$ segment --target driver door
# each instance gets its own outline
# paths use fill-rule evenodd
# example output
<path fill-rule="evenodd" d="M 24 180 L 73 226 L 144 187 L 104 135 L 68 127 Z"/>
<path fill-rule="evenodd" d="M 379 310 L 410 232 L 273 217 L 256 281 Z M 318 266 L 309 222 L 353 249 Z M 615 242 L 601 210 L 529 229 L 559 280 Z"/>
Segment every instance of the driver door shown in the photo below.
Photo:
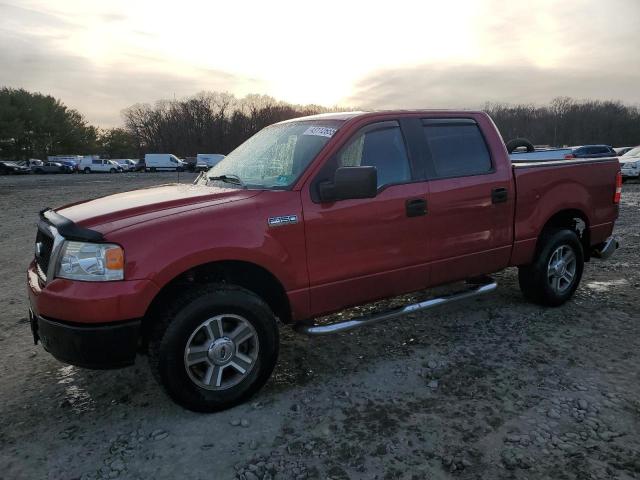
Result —
<path fill-rule="evenodd" d="M 323 178 L 332 178 L 337 167 L 360 166 L 373 166 L 377 168 L 378 190 L 375 198 L 357 199 L 323 202 L 310 191 L 303 193 L 303 208 L 305 221 L 307 258 L 310 283 L 310 304 L 312 316 L 339 310 L 348 305 L 355 305 L 419 289 L 429 282 L 429 270 L 426 262 L 428 249 L 424 215 L 426 211 L 427 183 L 416 178 L 415 172 L 420 171 L 415 166 L 402 129 L 397 120 L 371 123 L 355 133 L 326 164 L 311 185 L 310 190 L 315 189 Z"/>

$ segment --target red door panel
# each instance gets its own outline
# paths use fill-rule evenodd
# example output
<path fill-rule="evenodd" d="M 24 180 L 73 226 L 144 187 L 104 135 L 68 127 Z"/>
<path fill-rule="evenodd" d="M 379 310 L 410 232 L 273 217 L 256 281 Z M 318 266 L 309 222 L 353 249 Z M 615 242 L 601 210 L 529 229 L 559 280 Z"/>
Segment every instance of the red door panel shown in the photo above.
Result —
<path fill-rule="evenodd" d="M 500 270 L 508 265 L 512 246 L 513 198 L 503 203 L 492 203 L 492 189 L 497 188 L 510 188 L 510 182 L 503 179 L 500 173 L 444 180 L 429 181 L 429 211 L 428 220 L 431 233 L 432 250 L 430 259 L 433 263 L 431 280 L 435 284 L 450 282 Z"/>
<path fill-rule="evenodd" d="M 308 197 L 303 206 L 305 219 L 312 316 L 422 288 L 429 282 L 426 260 L 428 245 L 423 216 L 410 217 L 406 216 L 406 200 L 426 197 L 426 183 L 414 183 L 387 187 L 374 199 L 348 200 L 327 204 L 315 204 Z"/>

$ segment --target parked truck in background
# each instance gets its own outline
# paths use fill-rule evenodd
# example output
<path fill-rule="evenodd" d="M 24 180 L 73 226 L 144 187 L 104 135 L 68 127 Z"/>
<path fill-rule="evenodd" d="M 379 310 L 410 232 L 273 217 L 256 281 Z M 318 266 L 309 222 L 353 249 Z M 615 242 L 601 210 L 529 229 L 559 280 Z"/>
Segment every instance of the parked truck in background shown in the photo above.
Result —
<path fill-rule="evenodd" d="M 145 154 L 145 161 L 146 171 L 156 172 L 157 171 L 182 171 L 186 170 L 186 163 L 174 155 L 172 154 Z"/>
<path fill-rule="evenodd" d="M 337 333 L 420 310 L 488 293 L 497 287 L 488 275 L 508 267 L 518 267 L 520 288 L 528 300 L 551 308 L 569 301 L 581 281 L 584 263 L 595 257 L 606 258 L 618 247 L 612 236 L 620 199 L 621 179 L 618 158 L 580 159 L 512 164 L 497 128 L 485 113 L 466 111 L 395 111 L 338 113 L 294 119 L 270 126 L 246 141 L 192 185 L 173 184 L 113 195 L 42 212 L 37 231 L 35 257 L 28 270 L 31 327 L 35 340 L 59 360 L 90 369 L 129 366 L 139 351 L 148 354 L 151 370 L 176 402 L 195 411 L 216 411 L 244 402 L 267 381 L 277 361 L 280 323 L 310 335 Z M 459 291 L 389 311 L 323 324 L 314 319 L 349 307 L 466 279 L 467 284 Z"/>

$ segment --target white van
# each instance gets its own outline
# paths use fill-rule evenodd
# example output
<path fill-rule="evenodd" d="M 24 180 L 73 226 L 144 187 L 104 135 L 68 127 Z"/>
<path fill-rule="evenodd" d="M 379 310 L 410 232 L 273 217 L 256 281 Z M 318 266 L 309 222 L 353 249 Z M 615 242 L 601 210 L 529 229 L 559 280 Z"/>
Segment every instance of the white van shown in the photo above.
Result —
<path fill-rule="evenodd" d="M 88 157 L 83 157 L 78 165 L 78 170 L 86 174 L 90 173 L 99 172 L 103 172 L 114 173 L 121 172 L 124 170 L 118 164 L 110 160 L 102 159 L 96 159 Z"/>
<path fill-rule="evenodd" d="M 196 170 L 207 170 L 215 165 L 225 158 L 225 155 L 219 154 L 202 154 L 198 153 L 196 159 Z"/>
<path fill-rule="evenodd" d="M 162 171 L 173 170 L 182 171 L 186 169 L 186 163 L 174 155 L 172 154 L 145 154 L 145 161 L 146 171 Z"/>

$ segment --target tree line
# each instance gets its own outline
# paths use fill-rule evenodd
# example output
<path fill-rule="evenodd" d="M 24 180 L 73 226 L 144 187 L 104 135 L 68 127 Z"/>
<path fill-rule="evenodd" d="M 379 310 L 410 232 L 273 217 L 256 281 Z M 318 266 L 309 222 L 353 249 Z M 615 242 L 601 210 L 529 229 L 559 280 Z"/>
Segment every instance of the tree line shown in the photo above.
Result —
<path fill-rule="evenodd" d="M 0 158 L 16 160 L 40 158 L 58 154 L 97 154 L 107 158 L 141 158 L 148 152 L 173 153 L 181 157 L 194 156 L 198 153 L 227 153 L 265 126 L 284 120 L 317 113 L 345 110 L 337 107 L 328 108 L 317 105 L 295 105 L 280 101 L 268 96 L 252 94 L 239 99 L 230 93 L 214 92 L 203 92 L 195 96 L 176 100 L 161 100 L 153 104 L 136 104 L 124 110 L 122 114 L 124 125 L 116 128 L 100 129 L 90 125 L 78 111 L 67 107 L 61 101 L 50 96 L 19 89 L 0 88 Z M 557 146 L 602 143 L 618 146 L 640 145 L 640 107 L 628 105 L 618 101 L 577 100 L 567 97 L 559 97 L 544 106 L 532 105 L 486 104 L 485 109 L 492 117 L 506 140 L 518 137 L 525 137 L 535 144 Z"/>
<path fill-rule="evenodd" d="M 251 136 L 263 128 L 276 122 L 298 117 L 331 111 L 345 110 L 336 107 L 328 108 L 317 105 L 294 105 L 277 100 L 269 96 L 253 94 L 240 98 L 228 93 L 214 92 L 204 92 L 186 99 L 170 101 L 162 100 L 153 104 L 136 104 L 122 111 L 125 128 L 135 140 L 141 154 L 148 152 L 173 153 L 181 157 L 194 156 L 198 153 L 228 153 Z"/>
<path fill-rule="evenodd" d="M 88 124 L 81 113 L 64 105 L 61 101 L 49 95 L 29 92 L 23 89 L 4 88 L 0 88 L 0 159 L 17 160 L 27 160 L 31 158 L 46 159 L 47 155 L 66 154 L 100 154 L 114 158 L 121 158 L 137 154 L 137 146 L 129 132 L 122 128 L 100 129 Z"/>
<path fill-rule="evenodd" d="M 493 104 L 486 104 L 484 110 L 489 113 L 500 130 L 505 141 L 519 137 L 527 138 L 536 145 L 565 146 L 575 146 L 587 144 L 607 144 L 613 146 L 635 146 L 640 144 L 640 107 L 627 105 L 619 101 L 577 100 L 567 97 L 554 98 L 548 106 Z"/>

